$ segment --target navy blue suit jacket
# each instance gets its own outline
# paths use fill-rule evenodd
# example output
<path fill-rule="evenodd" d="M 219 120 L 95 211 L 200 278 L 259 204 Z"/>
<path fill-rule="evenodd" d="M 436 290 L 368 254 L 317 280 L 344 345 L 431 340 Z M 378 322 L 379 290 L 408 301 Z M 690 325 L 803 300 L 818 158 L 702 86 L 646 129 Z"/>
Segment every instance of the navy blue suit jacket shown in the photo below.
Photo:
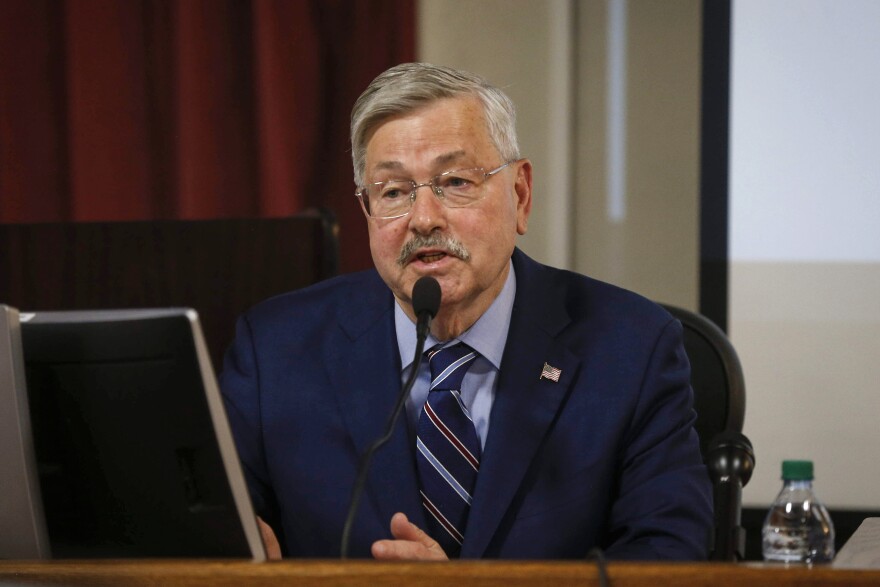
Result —
<path fill-rule="evenodd" d="M 658 306 L 630 292 L 573 273 L 543 266 L 516 250 L 513 259 L 518 288 L 480 469 L 461 554 L 462 558 L 583 558 L 592 547 L 605 548 L 607 557 L 637 559 L 704 559 L 712 520 L 711 488 L 698 448 L 687 363 L 680 324 Z M 263 302 L 242 316 L 220 380 L 228 413 L 257 512 L 276 529 L 286 556 L 336 557 L 359 456 L 382 433 L 401 386 L 401 366 L 394 326 L 392 294 L 374 270 L 340 277 Z M 353 531 L 350 553 L 368 557 L 372 541 L 390 537 L 389 520 L 399 510 L 420 527 L 426 526 L 419 493 L 413 442 L 402 417 L 389 444 L 376 453 Z M 544 362 L 562 371 L 558 382 L 540 378 Z"/>

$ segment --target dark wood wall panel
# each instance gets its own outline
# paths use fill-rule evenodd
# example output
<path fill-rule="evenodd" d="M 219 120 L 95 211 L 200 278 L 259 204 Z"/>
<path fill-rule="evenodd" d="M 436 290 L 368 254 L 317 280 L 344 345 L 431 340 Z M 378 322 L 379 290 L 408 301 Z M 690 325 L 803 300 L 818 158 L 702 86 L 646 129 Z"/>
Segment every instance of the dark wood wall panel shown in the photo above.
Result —
<path fill-rule="evenodd" d="M 0 301 L 23 311 L 181 306 L 195 308 L 200 316 L 215 367 L 219 369 L 221 357 L 233 336 L 236 317 L 256 302 L 286 291 L 301 288 L 334 275 L 337 269 L 336 226 L 334 219 L 316 212 L 293 217 L 226 220 L 0 224 Z"/>

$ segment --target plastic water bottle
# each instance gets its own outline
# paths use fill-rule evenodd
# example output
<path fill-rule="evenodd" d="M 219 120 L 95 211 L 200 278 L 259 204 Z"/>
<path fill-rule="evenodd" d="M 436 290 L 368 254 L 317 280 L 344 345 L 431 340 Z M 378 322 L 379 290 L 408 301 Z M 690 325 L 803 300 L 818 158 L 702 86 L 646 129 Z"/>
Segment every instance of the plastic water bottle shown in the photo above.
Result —
<path fill-rule="evenodd" d="M 833 559 L 835 552 L 834 540 L 835 536 L 833 524 L 826 508 L 816 497 L 812 489 L 813 471 L 813 461 L 786 460 L 782 464 L 783 488 L 770 509 L 764 522 L 762 533 L 762 546 L 764 560 L 771 561 L 793 563 L 826 563 Z"/>

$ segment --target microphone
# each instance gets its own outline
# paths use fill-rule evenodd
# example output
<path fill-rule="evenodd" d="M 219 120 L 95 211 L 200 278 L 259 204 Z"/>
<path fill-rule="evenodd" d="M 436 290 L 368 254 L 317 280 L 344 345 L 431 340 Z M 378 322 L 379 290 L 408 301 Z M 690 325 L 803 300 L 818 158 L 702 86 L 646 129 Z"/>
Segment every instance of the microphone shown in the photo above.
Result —
<path fill-rule="evenodd" d="M 342 560 L 348 558 L 348 550 L 353 523 L 363 492 L 370 463 L 375 452 L 391 439 L 394 428 L 417 376 L 422 360 L 425 342 L 431 322 L 439 310 L 441 299 L 441 288 L 436 279 L 428 275 L 417 280 L 412 289 L 412 305 L 417 318 L 416 330 L 417 340 L 413 365 L 407 380 L 400 393 L 390 416 L 383 436 L 374 441 L 363 455 L 359 463 L 357 477 L 352 489 L 351 499 L 342 534 L 340 550 Z"/>
<path fill-rule="evenodd" d="M 430 328 L 430 324 L 432 320 L 436 315 L 439 309 L 442 294 L 440 286 L 435 278 L 429 276 L 425 276 L 416 281 L 413 287 L 412 296 L 412 300 L 414 311 L 417 317 L 417 322 L 416 329 L 417 339 L 424 341 Z"/>
<path fill-rule="evenodd" d="M 745 555 L 745 531 L 741 525 L 741 501 L 742 489 L 750 479 L 755 465 L 755 457 L 751 443 L 747 437 L 737 431 L 726 431 L 715 437 L 708 448 L 706 462 L 713 484 L 715 523 L 710 560 L 721 561 L 731 561 L 742 560 Z"/>

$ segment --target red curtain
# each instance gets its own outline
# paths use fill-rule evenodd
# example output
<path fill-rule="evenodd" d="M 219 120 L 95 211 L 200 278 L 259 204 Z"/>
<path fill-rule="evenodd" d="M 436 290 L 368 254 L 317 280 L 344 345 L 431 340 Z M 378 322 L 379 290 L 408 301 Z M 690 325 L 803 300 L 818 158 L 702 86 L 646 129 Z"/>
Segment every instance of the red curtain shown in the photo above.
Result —
<path fill-rule="evenodd" d="M 342 271 L 371 266 L 363 217 L 354 197 L 348 130 L 350 109 L 357 96 L 375 75 L 393 64 L 414 59 L 415 0 L 0 0 L 0 222 L 273 216 L 292 214 L 311 206 L 327 206 L 339 217 Z"/>

